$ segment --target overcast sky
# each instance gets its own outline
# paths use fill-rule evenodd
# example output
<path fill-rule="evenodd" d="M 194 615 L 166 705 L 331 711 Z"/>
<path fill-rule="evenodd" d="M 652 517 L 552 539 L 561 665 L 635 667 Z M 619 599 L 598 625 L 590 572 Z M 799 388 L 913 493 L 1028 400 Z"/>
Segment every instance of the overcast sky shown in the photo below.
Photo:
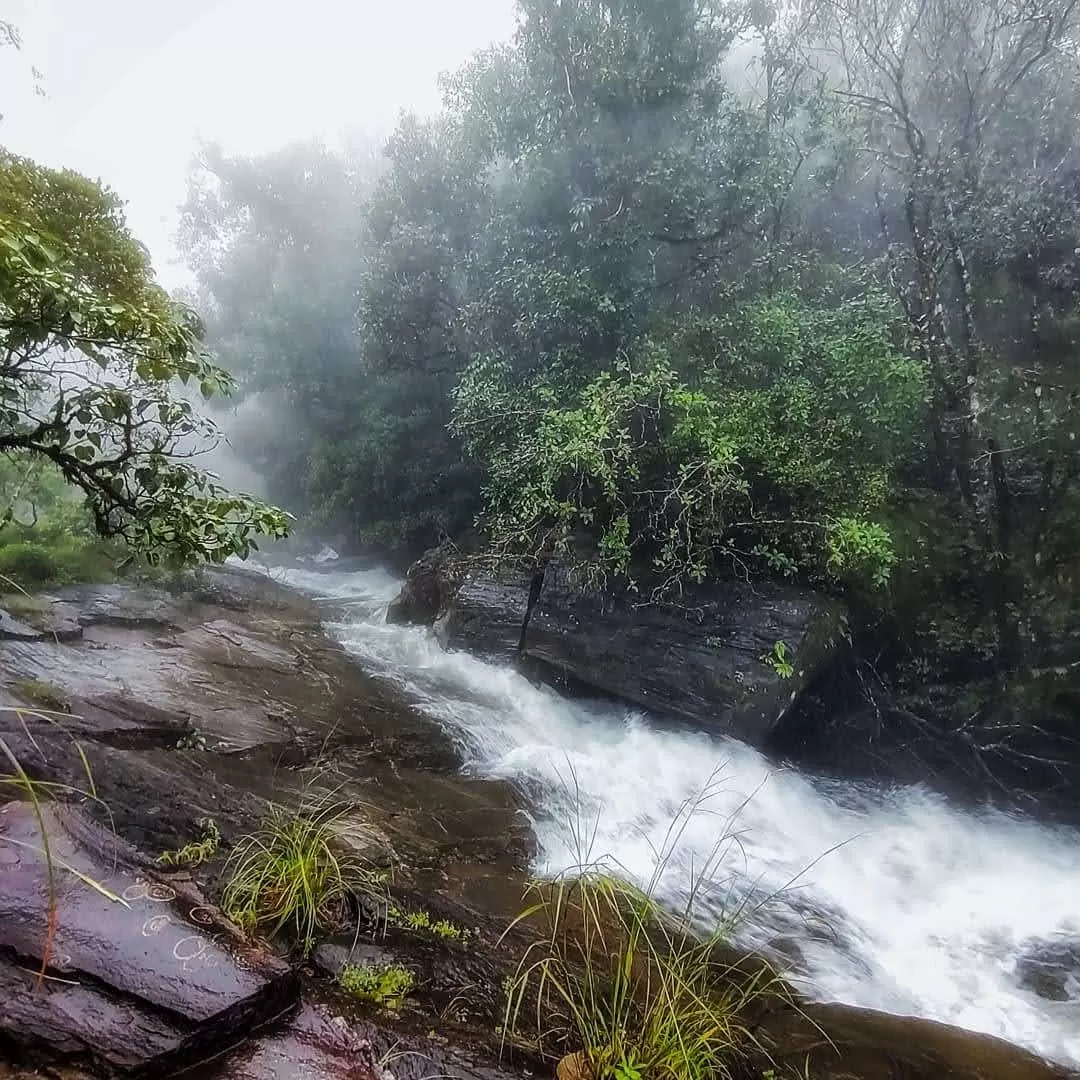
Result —
<path fill-rule="evenodd" d="M 0 49 L 0 144 L 49 164 L 69 166 L 106 181 L 127 201 L 130 224 L 152 251 L 161 279 L 168 285 L 184 280 L 172 251 L 176 206 L 183 199 L 186 173 L 198 138 L 216 140 L 234 152 L 257 153 L 313 134 L 337 142 L 349 133 L 382 135 L 389 131 L 402 108 L 429 112 L 437 107 L 436 76 L 457 66 L 475 50 L 513 33 L 512 0 L 101 0 L 0 0 L 0 16 L 14 21 L 24 36 L 23 52 Z M 37 92 L 31 64 L 43 73 Z"/>

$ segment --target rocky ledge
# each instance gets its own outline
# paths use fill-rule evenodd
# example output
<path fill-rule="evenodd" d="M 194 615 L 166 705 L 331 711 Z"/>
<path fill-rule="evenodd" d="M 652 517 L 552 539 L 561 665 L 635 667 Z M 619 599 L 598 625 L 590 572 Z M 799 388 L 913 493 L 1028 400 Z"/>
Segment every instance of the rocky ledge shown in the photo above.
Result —
<path fill-rule="evenodd" d="M 465 650 L 492 660 L 514 661 L 556 685 L 622 700 L 659 716 L 682 720 L 710 732 L 733 735 L 755 746 L 765 746 L 801 695 L 835 660 L 844 642 L 845 614 L 840 604 L 810 590 L 772 584 L 732 581 L 688 591 L 678 601 L 648 602 L 631 594 L 605 593 L 577 587 L 566 569 L 555 564 L 538 574 L 505 572 L 498 576 L 472 573 L 449 555 L 434 551 L 413 566 L 388 616 L 393 621 L 433 625 L 444 648 Z"/>
<path fill-rule="evenodd" d="M 550 1074 L 552 1064 L 528 1048 L 501 1046 L 502 988 L 527 943 L 522 929 L 505 934 L 520 906 L 532 841 L 516 795 L 502 785 L 463 777 L 449 740 L 390 687 L 366 677 L 322 632 L 316 607 L 261 577 L 221 572 L 183 596 L 119 587 L 73 590 L 21 607 L 16 621 L 28 629 L 0 642 L 0 781 L 11 800 L 0 811 L 0 982 L 6 1000 L 0 1024 L 0 1077 L 136 1077 L 180 1075 L 222 1080 L 417 1080 L 435 1075 L 470 1080 Z M 328 793 L 350 809 L 339 830 L 342 845 L 394 853 L 394 902 L 470 928 L 468 943 L 436 941 L 395 928 L 323 942 L 312 964 L 298 962 L 233 927 L 216 905 L 229 846 L 263 817 L 270 800 L 291 807 Z M 1077 1076 L 1000 1042 L 938 1025 L 841 1007 L 800 1005 L 787 993 L 768 999 L 751 1022 L 765 1056 L 747 1058 L 745 1077 L 812 1075 L 817 1080 L 1061 1080 Z M 388 1014 L 341 996 L 328 976 L 345 961 L 372 958 L 402 962 L 416 974 L 416 989 L 402 1010 Z M 221 851 L 195 870 L 167 870 L 157 856 L 195 839 L 204 818 L 213 818 L 222 837 Z M 49 634 L 60 622 L 80 632 Z"/>

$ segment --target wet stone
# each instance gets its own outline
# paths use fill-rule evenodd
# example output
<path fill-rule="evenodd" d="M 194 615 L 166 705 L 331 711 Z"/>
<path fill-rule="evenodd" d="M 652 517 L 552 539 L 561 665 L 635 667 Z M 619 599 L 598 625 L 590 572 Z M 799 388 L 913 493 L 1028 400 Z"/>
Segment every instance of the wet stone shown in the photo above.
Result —
<path fill-rule="evenodd" d="M 42 810 L 53 864 L 56 903 L 53 933 L 48 941 L 49 879 L 39 822 L 31 805 L 11 802 L 0 811 L 0 848 L 5 854 L 0 905 L 0 954 L 7 958 L 0 972 L 0 992 L 8 1004 L 0 1018 L 0 1035 L 32 1058 L 86 1062 L 107 1072 L 186 1064 L 289 1008 L 297 998 L 295 979 L 286 965 L 257 949 L 239 952 L 210 909 L 181 902 L 172 887 L 141 875 L 127 846 L 75 809 L 48 806 Z M 45 959 L 50 978 L 33 994 L 33 974 Z"/>
<path fill-rule="evenodd" d="M 377 1060 L 371 1043 L 353 1032 L 340 1018 L 334 1019 L 311 1006 L 305 1006 L 282 1030 L 246 1047 L 228 1060 L 218 1075 L 221 1080 L 384 1080 L 385 1075 Z"/>
<path fill-rule="evenodd" d="M 1017 961 L 1016 974 L 1021 985 L 1031 992 L 1046 1000 L 1057 1002 L 1080 1001 L 1080 940 L 1063 939 L 1056 941 L 1040 941 L 1031 944 Z"/>
<path fill-rule="evenodd" d="M 31 641 L 37 641 L 42 640 L 43 634 L 27 624 L 16 619 L 5 611 L 0 610 L 0 640 Z"/>

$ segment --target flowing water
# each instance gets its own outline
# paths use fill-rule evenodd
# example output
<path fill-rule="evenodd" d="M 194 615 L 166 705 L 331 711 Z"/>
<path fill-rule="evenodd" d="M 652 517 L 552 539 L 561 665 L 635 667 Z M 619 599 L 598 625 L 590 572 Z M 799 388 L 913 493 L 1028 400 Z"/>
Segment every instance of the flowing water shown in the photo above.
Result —
<path fill-rule="evenodd" d="M 722 844 L 724 857 L 713 885 L 702 897 L 701 916 L 717 918 L 739 906 L 752 908 L 735 932 L 749 945 L 794 957 L 796 980 L 814 997 L 937 1019 L 1005 1038 L 1067 1063 L 1080 1064 L 1080 977 L 1070 976 L 1067 1002 L 1046 1001 L 1023 987 L 1017 966 L 1024 953 L 1044 945 L 1080 943 L 1080 835 L 992 813 L 963 813 L 923 789 L 886 790 L 817 780 L 774 764 L 740 742 L 666 728 L 620 707 L 571 701 L 505 667 L 441 649 L 427 630 L 385 624 L 384 610 L 400 583 L 385 572 L 331 573 L 289 571 L 288 583 L 331 602 L 328 629 L 368 671 L 393 680 L 457 741 L 469 772 L 515 783 L 532 806 L 539 850 L 537 871 L 550 874 L 581 863 L 584 854 L 609 857 L 639 879 L 652 875 L 658 849 L 671 851 L 658 889 L 662 900 L 679 905 L 686 882 Z M 705 789 L 703 803 L 672 838 L 671 822 Z"/>

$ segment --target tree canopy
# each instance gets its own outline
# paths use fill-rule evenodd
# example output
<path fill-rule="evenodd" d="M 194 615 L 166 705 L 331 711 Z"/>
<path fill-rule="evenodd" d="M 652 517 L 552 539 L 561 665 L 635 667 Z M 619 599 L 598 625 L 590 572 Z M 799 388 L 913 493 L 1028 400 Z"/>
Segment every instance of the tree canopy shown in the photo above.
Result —
<path fill-rule="evenodd" d="M 321 397 L 301 405 L 290 468 L 298 509 L 337 524 L 360 544 L 411 555 L 444 531 L 484 551 L 534 559 L 558 554 L 594 578 L 664 593 L 715 575 L 781 575 L 860 595 L 881 611 L 941 593 L 961 599 L 963 631 L 991 667 L 1017 668 L 1062 638 L 1064 607 L 1050 598 L 1073 594 L 1078 515 L 1074 361 L 1080 329 L 1075 124 L 1080 103 L 1075 51 L 1078 9 L 1073 0 L 820 1 L 798 6 L 694 0 L 520 0 L 518 34 L 443 79 L 444 109 L 434 118 L 403 117 L 376 167 L 340 202 L 329 151 L 300 148 L 264 160 L 209 160 L 204 175 L 232 223 L 217 263 L 198 254 L 213 228 L 189 211 L 193 257 L 213 335 L 274 392 Z M 278 184 L 278 219 L 234 178 L 245 174 L 260 192 Z M 284 164 L 304 185 L 294 199 L 279 174 Z M 242 304 L 230 290 L 256 289 Z"/>
<path fill-rule="evenodd" d="M 198 465 L 199 453 L 215 443 L 217 429 L 174 389 L 177 380 L 198 389 L 205 398 L 231 389 L 233 379 L 202 348 L 200 323 L 193 312 L 173 302 L 154 280 L 147 254 L 128 232 L 117 196 L 71 171 L 56 171 L 0 151 L 0 451 L 14 468 L 30 472 L 46 460 L 84 497 L 100 535 L 120 538 L 150 559 L 223 561 L 231 555 L 246 556 L 258 535 L 282 536 L 287 528 L 285 514 L 250 497 L 229 493 Z"/>

